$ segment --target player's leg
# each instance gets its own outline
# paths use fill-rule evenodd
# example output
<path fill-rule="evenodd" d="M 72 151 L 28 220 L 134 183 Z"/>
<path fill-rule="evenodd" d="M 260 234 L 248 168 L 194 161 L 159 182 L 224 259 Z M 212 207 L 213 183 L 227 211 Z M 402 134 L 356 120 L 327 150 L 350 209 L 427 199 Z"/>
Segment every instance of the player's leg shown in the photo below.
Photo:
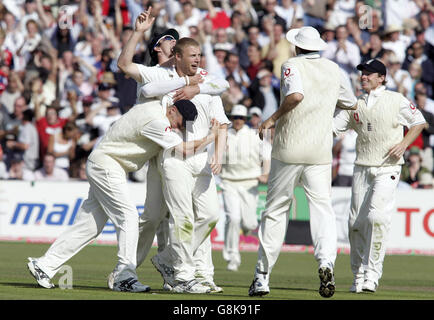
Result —
<path fill-rule="evenodd" d="M 147 188 L 144 211 L 139 219 L 139 238 L 137 248 L 137 268 L 141 265 L 149 252 L 154 240 L 156 232 L 161 223 L 165 218 L 167 211 L 167 207 L 163 195 L 161 177 L 157 163 L 157 156 L 149 160 L 149 164 L 147 174 Z"/>
<path fill-rule="evenodd" d="M 50 279 L 57 273 L 61 266 L 99 235 L 103 229 L 106 223 L 108 218 L 93 195 L 91 185 L 89 192 L 88 197 L 83 203 L 77 214 L 73 225 L 68 228 L 65 232 L 61 234 L 42 257 L 36 259 L 30 258 L 35 262 L 30 261 L 31 266 L 28 268 L 38 269 L 42 271 L 40 277 L 41 285 L 47 288 L 53 287 L 49 279 Z M 48 279 L 43 274 L 44 272 Z"/>
<path fill-rule="evenodd" d="M 363 260 L 366 252 L 365 243 L 365 234 L 367 231 L 367 215 L 366 204 L 369 200 L 371 196 L 369 187 L 370 185 L 370 179 L 369 172 L 366 168 L 359 166 L 355 166 L 353 175 L 353 179 L 351 199 L 351 204 L 348 222 L 348 234 L 350 246 L 350 263 L 352 272 L 354 277 L 350 292 L 357 293 L 361 292 L 364 279 L 364 269 Z"/>
<path fill-rule="evenodd" d="M 258 260 L 256 266 L 254 278 L 249 290 L 249 295 L 254 296 L 267 294 L 269 291 L 268 284 L 271 271 L 279 255 L 284 239 L 286 231 L 290 206 L 292 201 L 295 184 L 299 179 L 302 171 L 302 166 L 286 164 L 276 159 L 272 159 L 268 184 L 268 189 L 265 209 L 262 214 L 258 234 L 260 243 L 258 253 Z"/>
<path fill-rule="evenodd" d="M 240 203 L 240 207 L 241 221 L 240 226 L 243 233 L 245 235 L 249 234 L 252 230 L 255 230 L 258 226 L 258 221 L 256 212 L 257 210 L 258 192 L 257 181 L 242 182 L 241 185 L 237 187 L 239 198 Z M 241 257 L 239 253 L 239 242 L 240 236 L 238 233 L 237 238 L 238 240 L 236 249 L 238 254 L 239 260 L 239 265 L 241 262 Z"/>
<path fill-rule="evenodd" d="M 239 252 L 240 222 L 241 224 L 241 200 L 235 187 L 233 187 L 230 183 L 225 181 L 222 185 L 222 194 L 226 216 L 224 234 L 224 239 L 223 258 L 228 262 L 227 269 L 231 271 L 237 271 L 241 262 L 241 258 Z"/>
<path fill-rule="evenodd" d="M 196 177 L 193 192 L 193 205 L 195 214 L 194 253 L 195 266 L 196 270 L 195 275 L 197 280 L 202 284 L 210 288 L 212 293 L 219 293 L 224 290 L 216 285 L 213 278 L 214 272 L 214 268 L 212 260 L 212 249 L 210 235 L 218 221 L 220 214 L 220 208 L 215 179 L 208 171 L 202 173 Z"/>
<path fill-rule="evenodd" d="M 209 236 L 219 220 L 220 214 L 220 206 L 218 198 L 216 183 L 214 177 L 209 174 L 202 174 L 195 177 L 192 193 L 192 198 L 195 218 L 194 229 L 194 239 L 193 250 L 196 251 L 203 241 Z"/>
<path fill-rule="evenodd" d="M 118 242 L 118 262 L 113 272 L 114 283 L 115 290 L 122 283 L 122 290 L 127 291 L 136 290 L 132 287 L 137 287 L 137 279 L 136 268 L 137 258 L 136 254 L 138 238 L 138 212 L 130 197 L 130 192 L 125 173 L 122 169 L 107 169 L 91 162 L 89 166 L 92 174 L 89 182 L 94 186 L 93 192 L 95 197 L 104 211 L 113 223 L 117 232 Z M 146 291 L 144 287 L 142 291 Z"/>
<path fill-rule="evenodd" d="M 367 254 L 367 264 L 365 268 L 365 279 L 362 290 L 366 291 L 375 292 L 378 285 L 378 282 L 382 275 L 383 267 L 383 263 L 385 255 L 387 240 L 390 227 L 391 218 L 395 203 L 395 195 L 400 176 L 401 166 L 395 166 L 393 167 L 375 168 L 375 176 L 372 188 L 372 194 L 368 209 L 369 233 L 368 231 L 367 243 L 369 246 L 369 251 Z"/>
<path fill-rule="evenodd" d="M 241 222 L 241 227 L 244 233 L 246 234 L 258 227 L 257 211 L 258 195 L 258 187 L 256 183 L 254 186 L 242 187 L 239 192 L 242 206 L 241 207 L 241 213 L 242 217 Z"/>
<path fill-rule="evenodd" d="M 158 246 L 158 251 L 159 253 L 163 251 L 167 246 L 169 242 L 169 213 L 167 210 L 162 220 L 156 231 L 157 242 Z"/>
<path fill-rule="evenodd" d="M 302 175 L 302 181 L 310 211 L 310 227 L 314 250 L 314 255 L 319 267 L 318 269 L 320 280 L 320 287 L 319 292 L 322 297 L 330 297 L 334 294 L 335 288 L 334 276 L 333 271 L 337 253 L 337 241 L 336 220 L 331 201 L 331 164 L 329 165 L 306 165 Z"/>
<path fill-rule="evenodd" d="M 170 259 L 173 265 L 174 279 L 177 284 L 173 289 L 176 292 L 205 293 L 210 289 L 199 285 L 194 276 L 195 271 L 194 254 L 194 240 L 195 222 L 192 198 L 192 191 L 194 184 L 191 169 L 185 161 L 175 158 L 168 158 L 164 160 L 161 168 L 164 197 L 168 208 L 170 212 L 169 225 L 170 243 L 166 250 L 170 250 Z"/>
<path fill-rule="evenodd" d="M 208 236 L 202 243 L 196 251 L 194 255 L 194 259 L 196 268 L 195 275 L 196 279 L 202 284 L 210 288 L 212 293 L 222 293 L 223 289 L 215 284 L 214 279 L 214 267 L 212 257 L 212 249 L 211 236 Z"/>

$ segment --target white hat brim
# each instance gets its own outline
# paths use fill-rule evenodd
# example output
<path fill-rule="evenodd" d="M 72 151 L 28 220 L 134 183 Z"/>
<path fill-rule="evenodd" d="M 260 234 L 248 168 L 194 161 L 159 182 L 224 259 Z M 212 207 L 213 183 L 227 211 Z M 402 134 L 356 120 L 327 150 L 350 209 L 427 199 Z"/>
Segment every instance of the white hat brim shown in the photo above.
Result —
<path fill-rule="evenodd" d="M 296 40 L 296 36 L 300 30 L 300 28 L 296 28 L 298 29 L 293 29 L 289 30 L 286 34 L 286 39 L 295 46 L 305 50 L 314 51 L 321 51 L 326 49 L 327 45 L 325 41 L 320 38 L 319 39 L 316 44 L 308 44 L 302 43 Z"/>

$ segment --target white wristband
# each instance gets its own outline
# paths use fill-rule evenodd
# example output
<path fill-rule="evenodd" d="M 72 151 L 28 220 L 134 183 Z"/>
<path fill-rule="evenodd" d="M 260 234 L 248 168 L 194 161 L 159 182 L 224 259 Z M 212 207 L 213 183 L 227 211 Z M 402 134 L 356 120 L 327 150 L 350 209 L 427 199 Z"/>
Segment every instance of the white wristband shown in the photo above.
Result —
<path fill-rule="evenodd" d="M 185 78 L 186 80 L 186 85 L 189 86 L 190 82 L 189 78 L 186 74 Z"/>

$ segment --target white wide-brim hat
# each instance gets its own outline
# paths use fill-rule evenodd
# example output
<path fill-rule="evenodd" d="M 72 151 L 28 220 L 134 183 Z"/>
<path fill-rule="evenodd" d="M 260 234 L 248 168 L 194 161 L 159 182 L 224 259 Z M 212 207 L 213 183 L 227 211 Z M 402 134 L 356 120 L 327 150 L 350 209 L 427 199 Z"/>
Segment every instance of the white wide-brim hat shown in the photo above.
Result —
<path fill-rule="evenodd" d="M 238 116 L 244 117 L 248 117 L 248 114 L 247 109 L 244 105 L 238 104 L 233 106 L 230 115 L 231 117 Z"/>
<path fill-rule="evenodd" d="M 286 33 L 286 39 L 295 46 L 305 50 L 312 51 L 319 51 L 323 50 L 327 47 L 327 43 L 321 38 L 319 32 L 313 27 L 309 26 L 290 30 Z"/>

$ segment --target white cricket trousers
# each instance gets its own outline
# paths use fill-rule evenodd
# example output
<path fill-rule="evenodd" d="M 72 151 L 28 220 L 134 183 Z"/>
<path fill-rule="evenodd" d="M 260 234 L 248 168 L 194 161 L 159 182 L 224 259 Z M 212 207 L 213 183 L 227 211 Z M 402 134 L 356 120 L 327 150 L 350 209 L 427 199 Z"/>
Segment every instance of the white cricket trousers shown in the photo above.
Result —
<path fill-rule="evenodd" d="M 98 236 L 102 231 L 108 219 L 112 221 L 115 227 L 118 241 L 118 262 L 113 271 L 115 282 L 121 281 L 131 277 L 137 278 L 136 271 L 136 252 L 138 237 L 138 211 L 130 197 L 130 192 L 128 188 L 126 173 L 118 164 L 114 164 L 108 168 L 96 164 L 88 159 L 86 167 L 87 176 L 90 185 L 88 197 L 83 203 L 76 217 L 74 224 L 65 231 L 50 247 L 43 257 L 38 259 L 38 265 L 51 279 L 62 265 Z"/>
<path fill-rule="evenodd" d="M 303 186 L 309 206 L 310 216 L 310 227 L 314 250 L 314 256 L 320 266 L 334 267 L 337 251 L 337 239 L 335 213 L 332 208 L 331 199 L 331 164 L 321 165 L 310 165 L 288 164 L 272 158 L 268 185 L 268 189 L 265 209 L 262 214 L 259 230 L 259 236 L 260 244 L 258 253 L 257 272 L 270 274 L 280 252 L 285 237 L 289 216 L 289 210 L 293 200 L 294 187 L 299 183 Z"/>
<path fill-rule="evenodd" d="M 373 281 L 378 285 L 378 281 L 382 275 L 383 263 L 386 249 L 387 239 L 389 233 L 392 213 L 395 206 L 395 195 L 398 183 L 400 178 L 401 166 L 375 167 L 367 167 L 355 165 L 354 169 L 350 215 L 348 224 L 349 228 L 350 254 L 351 268 L 355 279 L 365 279 Z"/>
<path fill-rule="evenodd" d="M 161 177 L 157 163 L 161 160 L 161 156 L 150 159 L 147 174 L 147 191 L 144 211 L 139 219 L 139 239 L 137 249 L 137 268 L 141 265 L 148 254 L 156 234 L 158 241 L 158 251 L 160 258 L 168 265 L 172 265 L 171 249 L 166 248 L 170 245 L 168 240 L 169 236 L 169 220 L 166 216 L 168 209 L 163 195 Z M 214 267 L 212 261 L 212 250 L 210 238 L 209 236 L 199 247 L 194 257 L 195 265 L 195 273 L 196 277 L 205 279 L 209 281 L 213 279 L 214 271 Z"/>
<path fill-rule="evenodd" d="M 160 251 L 161 240 L 165 242 L 166 236 L 168 237 L 168 223 L 166 216 L 168 209 L 165 202 L 162 187 L 161 177 L 157 163 L 159 161 L 159 157 L 157 156 L 149 160 L 147 175 L 147 187 L 144 212 L 142 214 L 139 219 L 139 238 L 137 248 L 137 267 L 140 266 L 148 254 L 158 230 L 162 232 L 162 237 L 157 237 Z M 163 246 L 166 247 L 167 243 Z"/>
<path fill-rule="evenodd" d="M 239 266 L 241 263 L 241 257 L 239 251 L 240 230 L 247 232 L 256 229 L 258 225 L 257 217 L 256 213 L 257 209 L 258 193 L 258 179 L 250 179 L 248 180 L 236 181 L 222 180 L 221 188 L 226 216 L 224 235 L 224 240 L 223 257 L 226 261 L 235 263 Z"/>
<path fill-rule="evenodd" d="M 169 225 L 169 246 L 171 259 L 174 269 L 174 276 L 176 281 L 188 281 L 194 279 L 196 269 L 194 255 L 199 247 L 206 239 L 214 228 L 218 221 L 219 215 L 219 205 L 215 180 L 207 163 L 208 154 L 203 152 L 185 160 L 179 159 L 175 157 L 167 158 L 161 163 L 161 169 L 164 197 L 170 212 Z"/>

